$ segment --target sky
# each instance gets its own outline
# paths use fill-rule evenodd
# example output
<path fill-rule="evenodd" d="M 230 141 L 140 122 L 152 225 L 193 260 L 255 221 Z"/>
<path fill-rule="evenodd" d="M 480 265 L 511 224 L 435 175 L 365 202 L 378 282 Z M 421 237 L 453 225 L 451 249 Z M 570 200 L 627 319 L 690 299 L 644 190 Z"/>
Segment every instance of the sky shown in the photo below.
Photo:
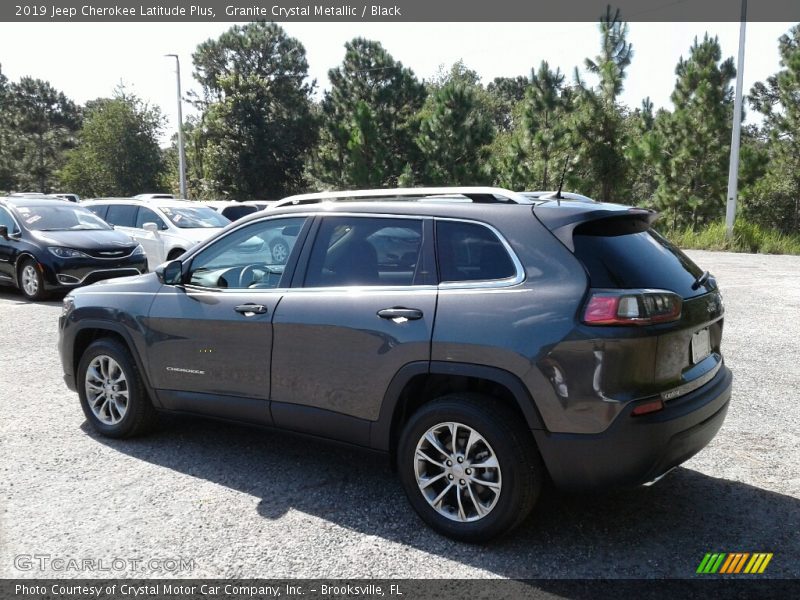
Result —
<path fill-rule="evenodd" d="M 79 104 L 98 97 L 110 96 L 119 82 L 151 104 L 158 105 L 167 119 L 162 144 L 174 134 L 177 123 L 175 60 L 163 56 L 172 52 L 180 57 L 183 92 L 198 88 L 192 76 L 191 54 L 200 42 L 220 36 L 232 23 L 0 23 L 0 64 L 5 75 L 12 81 L 26 75 L 46 80 Z M 570 82 L 575 65 L 582 67 L 585 57 L 594 57 L 599 51 L 600 38 L 596 23 L 282 23 L 288 34 L 299 39 L 306 48 L 310 79 L 316 79 L 318 96 L 329 86 L 327 71 L 342 62 L 345 42 L 357 36 L 379 40 L 389 52 L 423 79 L 432 78 L 443 64 L 446 68 L 460 59 L 487 83 L 496 77 L 526 75 L 543 60 L 567 73 Z M 634 109 L 649 95 L 656 108 L 671 108 L 670 96 L 675 82 L 674 69 L 681 55 L 686 57 L 695 35 L 701 38 L 705 32 L 719 37 L 724 57 L 738 55 L 739 23 L 636 23 L 629 23 L 629 40 L 633 45 L 634 55 L 620 100 Z M 748 23 L 744 75 L 745 94 L 756 83 L 779 70 L 778 37 L 789 30 L 791 23 Z M 184 116 L 192 110 L 184 103 Z"/>

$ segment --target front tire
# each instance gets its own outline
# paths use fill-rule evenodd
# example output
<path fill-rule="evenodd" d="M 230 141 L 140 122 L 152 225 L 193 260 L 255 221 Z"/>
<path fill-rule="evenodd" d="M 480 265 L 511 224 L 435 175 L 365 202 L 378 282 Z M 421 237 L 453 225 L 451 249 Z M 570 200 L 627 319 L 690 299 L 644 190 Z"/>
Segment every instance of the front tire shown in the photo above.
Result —
<path fill-rule="evenodd" d="M 46 299 L 49 296 L 45 289 L 43 277 L 37 261 L 31 258 L 26 258 L 20 266 L 18 274 L 18 287 L 27 299 L 33 301 L 38 301 Z"/>
<path fill-rule="evenodd" d="M 157 422 L 157 414 L 146 393 L 138 369 L 128 349 L 118 341 L 110 338 L 103 338 L 91 343 L 81 358 L 76 376 L 80 401 L 84 413 L 91 426 L 99 433 L 110 438 L 123 438 L 135 436 L 150 430 Z"/>
<path fill-rule="evenodd" d="M 450 394 L 424 405 L 411 416 L 403 431 L 398 448 L 398 471 L 408 499 L 423 520 L 441 534 L 461 541 L 484 542 L 510 531 L 527 517 L 539 496 L 545 476 L 545 470 L 530 432 L 507 406 L 493 398 L 477 394 Z"/>

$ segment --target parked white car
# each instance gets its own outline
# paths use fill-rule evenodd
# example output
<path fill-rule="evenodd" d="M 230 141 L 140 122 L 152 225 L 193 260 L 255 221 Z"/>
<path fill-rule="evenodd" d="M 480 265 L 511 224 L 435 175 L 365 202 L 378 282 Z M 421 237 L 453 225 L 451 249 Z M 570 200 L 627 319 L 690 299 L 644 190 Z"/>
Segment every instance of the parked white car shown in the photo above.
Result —
<path fill-rule="evenodd" d="M 152 270 L 163 262 L 177 258 L 194 245 L 207 239 L 228 224 L 230 220 L 211 208 L 195 202 L 167 199 L 102 198 L 81 202 L 84 206 L 111 225 L 137 240 L 144 247 L 148 260 L 148 268 Z"/>

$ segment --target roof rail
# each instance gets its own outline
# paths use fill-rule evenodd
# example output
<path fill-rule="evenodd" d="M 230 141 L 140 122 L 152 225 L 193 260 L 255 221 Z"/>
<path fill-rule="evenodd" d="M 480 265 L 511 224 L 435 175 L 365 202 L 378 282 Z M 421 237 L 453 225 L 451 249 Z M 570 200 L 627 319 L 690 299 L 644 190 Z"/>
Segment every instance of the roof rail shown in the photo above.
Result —
<path fill-rule="evenodd" d="M 506 189 L 493 187 L 450 186 L 452 187 L 443 187 L 395 188 L 383 189 L 330 191 L 296 195 L 285 198 L 272 205 L 273 209 L 278 207 L 325 202 L 417 201 L 455 202 L 518 204 L 533 204 L 533 201 L 515 192 Z"/>

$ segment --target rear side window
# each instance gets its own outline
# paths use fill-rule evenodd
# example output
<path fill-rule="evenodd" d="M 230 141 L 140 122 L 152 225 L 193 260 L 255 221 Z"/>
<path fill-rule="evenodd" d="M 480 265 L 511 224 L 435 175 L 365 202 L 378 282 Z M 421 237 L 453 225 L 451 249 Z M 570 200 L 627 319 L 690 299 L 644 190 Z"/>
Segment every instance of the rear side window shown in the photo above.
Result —
<path fill-rule="evenodd" d="M 136 216 L 138 207 L 135 205 L 129 205 L 116 204 L 112 205 L 109 205 L 105 220 L 110 224 L 117 226 L 129 227 L 133 228 L 135 225 Z"/>
<path fill-rule="evenodd" d="M 419 267 L 423 242 L 422 219 L 413 219 L 358 217 L 338 217 L 330 216 L 324 218 L 314 243 L 305 280 L 304 287 L 359 286 L 408 286 L 421 283 L 422 271 Z"/>
<path fill-rule="evenodd" d="M 481 281 L 506 279 L 516 276 L 516 268 L 504 245 L 490 229 L 480 224 L 446 221 L 436 221 L 436 240 L 440 282 Z"/>
<path fill-rule="evenodd" d="M 683 252 L 653 230 L 615 235 L 604 234 L 600 228 L 578 228 L 575 232 L 573 239 L 576 255 L 588 271 L 592 288 L 617 288 L 624 289 L 649 288 L 670 290 L 686 298 L 703 294 L 708 290 L 702 286 L 696 290 L 691 289 L 695 281 L 702 272 Z"/>
<path fill-rule="evenodd" d="M 85 207 L 92 212 L 97 216 L 106 221 L 106 215 L 108 207 L 107 205 L 91 205 Z"/>

